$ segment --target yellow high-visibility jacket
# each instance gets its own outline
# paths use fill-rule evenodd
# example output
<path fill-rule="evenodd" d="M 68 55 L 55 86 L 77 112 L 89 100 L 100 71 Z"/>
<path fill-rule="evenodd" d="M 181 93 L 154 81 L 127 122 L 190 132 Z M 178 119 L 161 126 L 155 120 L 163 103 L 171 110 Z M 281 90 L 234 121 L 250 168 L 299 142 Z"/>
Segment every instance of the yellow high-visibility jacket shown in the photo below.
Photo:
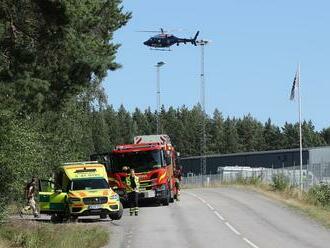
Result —
<path fill-rule="evenodd" d="M 131 183 L 130 176 L 129 174 L 126 178 L 127 192 L 127 193 L 135 191 L 135 192 L 139 192 L 140 185 L 139 180 L 140 179 L 136 176 L 134 176 L 134 180 L 136 185 L 136 187 L 134 190 L 131 186 Z"/>

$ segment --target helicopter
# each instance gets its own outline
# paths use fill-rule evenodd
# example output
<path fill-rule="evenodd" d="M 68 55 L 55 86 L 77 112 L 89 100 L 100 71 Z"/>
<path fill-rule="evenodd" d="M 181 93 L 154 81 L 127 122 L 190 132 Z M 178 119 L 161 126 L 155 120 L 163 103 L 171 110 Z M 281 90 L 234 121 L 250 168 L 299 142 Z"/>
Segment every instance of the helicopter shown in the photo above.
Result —
<path fill-rule="evenodd" d="M 198 30 L 194 37 L 195 38 L 186 39 L 188 38 L 179 38 L 175 36 L 172 34 L 165 33 L 165 32 L 162 27 L 159 31 L 143 31 L 146 32 L 159 32 L 161 33 L 157 35 L 150 38 L 144 42 L 143 43 L 143 44 L 152 48 L 156 48 L 158 50 L 162 50 L 157 48 L 167 48 L 175 44 L 176 44 L 178 47 L 180 43 L 190 43 L 196 46 L 197 45 L 196 41 L 199 34 Z"/>

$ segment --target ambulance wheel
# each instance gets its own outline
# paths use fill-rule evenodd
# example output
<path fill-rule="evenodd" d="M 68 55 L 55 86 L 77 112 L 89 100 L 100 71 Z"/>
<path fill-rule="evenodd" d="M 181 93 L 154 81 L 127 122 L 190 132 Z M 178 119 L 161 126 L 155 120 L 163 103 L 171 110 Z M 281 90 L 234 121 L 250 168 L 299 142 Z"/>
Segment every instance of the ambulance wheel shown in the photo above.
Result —
<path fill-rule="evenodd" d="M 56 223 L 62 223 L 64 219 L 64 216 L 61 214 L 52 214 L 51 217 L 51 222 Z"/>
<path fill-rule="evenodd" d="M 72 215 L 70 217 L 70 222 L 77 223 L 78 221 L 78 216 Z"/>
<path fill-rule="evenodd" d="M 106 219 L 107 217 L 107 215 L 105 214 L 100 214 L 100 219 Z"/>
<path fill-rule="evenodd" d="M 117 220 L 121 219 L 121 218 L 123 214 L 123 207 L 121 203 L 120 202 L 119 210 L 109 214 L 109 218 L 112 220 Z"/>

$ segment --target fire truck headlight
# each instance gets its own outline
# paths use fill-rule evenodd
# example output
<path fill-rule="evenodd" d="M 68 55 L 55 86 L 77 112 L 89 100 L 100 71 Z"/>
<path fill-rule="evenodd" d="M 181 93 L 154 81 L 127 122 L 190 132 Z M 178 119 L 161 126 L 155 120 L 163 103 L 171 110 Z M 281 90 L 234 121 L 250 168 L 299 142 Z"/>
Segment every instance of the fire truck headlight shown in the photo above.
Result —
<path fill-rule="evenodd" d="M 164 184 L 160 185 L 157 189 L 158 191 L 162 191 L 166 190 L 166 186 L 167 185 Z"/>

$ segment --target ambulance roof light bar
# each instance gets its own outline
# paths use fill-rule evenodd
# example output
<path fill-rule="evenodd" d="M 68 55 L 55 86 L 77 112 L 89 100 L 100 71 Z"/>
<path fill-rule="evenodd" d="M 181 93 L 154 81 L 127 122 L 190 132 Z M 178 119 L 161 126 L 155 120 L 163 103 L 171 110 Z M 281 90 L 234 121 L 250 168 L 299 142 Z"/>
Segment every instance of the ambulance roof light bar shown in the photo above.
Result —
<path fill-rule="evenodd" d="M 80 161 L 78 162 L 66 162 L 62 164 L 65 165 L 77 165 L 92 164 L 99 164 L 99 162 L 97 161 Z"/>

